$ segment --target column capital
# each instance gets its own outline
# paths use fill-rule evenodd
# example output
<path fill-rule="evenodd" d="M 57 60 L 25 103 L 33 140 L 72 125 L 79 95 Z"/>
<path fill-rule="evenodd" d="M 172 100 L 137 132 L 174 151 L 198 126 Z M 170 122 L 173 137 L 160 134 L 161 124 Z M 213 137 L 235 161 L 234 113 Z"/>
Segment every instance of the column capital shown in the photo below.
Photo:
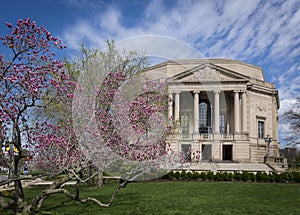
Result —
<path fill-rule="evenodd" d="M 200 91 L 201 90 L 196 90 L 192 92 L 195 93 L 193 94 L 198 93 L 199 95 Z"/>
<path fill-rule="evenodd" d="M 216 93 L 220 93 L 222 91 L 218 90 L 214 90 L 213 92 Z"/>

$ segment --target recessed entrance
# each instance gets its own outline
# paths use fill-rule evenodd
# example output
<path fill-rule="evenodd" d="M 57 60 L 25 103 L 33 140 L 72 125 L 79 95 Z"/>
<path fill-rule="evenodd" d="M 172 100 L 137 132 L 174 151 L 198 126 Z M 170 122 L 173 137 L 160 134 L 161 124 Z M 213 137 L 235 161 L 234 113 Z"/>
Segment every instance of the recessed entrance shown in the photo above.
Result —
<path fill-rule="evenodd" d="M 201 160 L 204 161 L 211 161 L 212 159 L 212 148 L 211 144 L 202 144 L 202 156 Z"/>
<path fill-rule="evenodd" d="M 223 145 L 223 160 L 227 161 L 231 161 L 233 160 L 232 157 L 232 145 Z"/>

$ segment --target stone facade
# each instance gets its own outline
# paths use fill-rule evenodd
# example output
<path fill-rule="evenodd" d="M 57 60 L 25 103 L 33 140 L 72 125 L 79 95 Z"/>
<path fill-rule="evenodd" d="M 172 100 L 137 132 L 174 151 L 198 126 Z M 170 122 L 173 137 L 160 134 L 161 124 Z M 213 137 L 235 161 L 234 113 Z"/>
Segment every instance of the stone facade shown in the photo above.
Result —
<path fill-rule="evenodd" d="M 191 162 L 197 161 L 244 163 L 264 163 L 266 158 L 270 160 L 279 158 L 278 127 L 278 114 L 279 104 L 278 93 L 274 84 L 265 81 L 262 68 L 239 61 L 228 59 L 190 59 L 186 60 L 174 60 L 156 65 L 147 69 L 147 74 L 158 79 L 167 79 L 168 91 L 170 99 L 168 113 L 170 118 L 172 118 L 176 128 L 173 136 L 167 140 L 175 151 L 184 151 Z M 266 143 L 265 139 L 267 136 L 272 138 L 270 144 Z"/>

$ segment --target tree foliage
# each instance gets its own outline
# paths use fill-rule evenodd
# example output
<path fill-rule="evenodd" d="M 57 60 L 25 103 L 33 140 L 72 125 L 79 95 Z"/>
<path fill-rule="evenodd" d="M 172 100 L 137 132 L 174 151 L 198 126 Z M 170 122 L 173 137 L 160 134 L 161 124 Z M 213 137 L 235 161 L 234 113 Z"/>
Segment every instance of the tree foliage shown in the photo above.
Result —
<path fill-rule="evenodd" d="M 297 98 L 295 103 L 292 105 L 291 109 L 284 113 L 284 117 L 287 123 L 288 122 L 290 124 L 290 128 L 293 130 L 293 134 L 296 136 L 292 139 L 294 140 L 298 143 L 300 143 L 299 139 L 300 137 L 299 132 L 300 134 L 300 98 Z"/>
<path fill-rule="evenodd" d="M 120 189 L 126 186 L 129 180 L 134 180 L 142 175 L 152 174 L 155 168 L 161 167 L 161 163 L 156 164 L 156 159 L 170 154 L 171 150 L 167 151 L 165 139 L 170 130 L 165 121 L 167 100 L 165 94 L 166 86 L 158 81 L 152 81 L 140 75 L 147 62 L 146 58 L 139 57 L 137 53 L 122 51 L 115 49 L 114 43 L 108 41 L 108 49 L 103 51 L 86 49 L 82 46 L 82 56 L 72 62 L 64 63 L 56 58 L 54 50 L 66 48 L 61 41 L 51 35 L 45 27 L 39 27 L 31 19 L 18 20 L 15 27 L 9 23 L 5 23 L 12 33 L 0 38 L 6 50 L 0 56 L 0 143 L 3 149 L 10 148 L 9 152 L 1 151 L 1 160 L 11 172 L 11 176 L 0 184 L 4 185 L 13 182 L 15 191 L 10 197 L 12 201 L 7 201 L 0 196 L 1 206 L 5 208 L 13 208 L 17 214 L 26 214 L 38 211 L 47 197 L 53 194 L 62 193 L 74 200 L 84 203 L 91 201 L 103 207 L 109 207 Z M 75 180 L 79 183 L 85 182 L 100 172 L 107 169 L 111 171 L 121 167 L 125 172 L 122 176 L 125 180 L 119 186 L 108 203 L 103 203 L 92 197 L 85 199 L 79 198 L 79 188 L 74 195 L 64 188 L 63 184 L 70 180 Z M 29 157 L 33 157 L 34 166 L 48 174 L 64 174 L 49 187 L 31 201 L 27 201 L 24 194 L 22 180 L 27 179 L 34 179 L 30 176 L 26 177 L 20 175 L 20 167 L 21 161 Z M 84 172 L 91 168 L 95 168 L 94 174 L 84 177 Z M 88 89 L 83 96 L 75 97 L 74 90 L 78 93 L 84 89 Z M 96 102 L 89 101 L 93 92 L 96 96 Z M 171 155 L 162 161 L 166 163 L 172 162 Z M 86 107 L 90 108 L 93 103 L 91 113 L 85 114 Z M 96 81 L 100 75 L 104 76 L 101 83 Z M 84 117 L 76 121 L 76 114 Z M 81 78 L 81 82 L 75 83 L 76 78 Z M 77 129 L 83 124 L 84 131 Z M 74 105 L 78 108 L 78 112 L 74 112 Z M 94 126 L 90 126 L 90 122 L 96 122 Z"/>

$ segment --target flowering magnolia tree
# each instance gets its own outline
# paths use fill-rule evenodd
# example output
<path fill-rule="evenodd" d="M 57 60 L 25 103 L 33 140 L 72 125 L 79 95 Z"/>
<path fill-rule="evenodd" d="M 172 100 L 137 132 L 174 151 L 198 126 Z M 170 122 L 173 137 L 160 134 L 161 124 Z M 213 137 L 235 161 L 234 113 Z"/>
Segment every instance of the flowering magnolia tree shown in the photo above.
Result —
<path fill-rule="evenodd" d="M 57 132 L 57 127 L 46 122 L 40 121 L 35 121 L 34 113 L 46 107 L 44 99 L 48 97 L 66 97 L 72 87 L 74 88 L 74 83 L 69 78 L 63 68 L 64 64 L 55 58 L 55 49 L 61 50 L 65 48 L 61 41 L 51 35 L 45 27 L 38 27 L 35 22 L 27 19 L 17 21 L 16 27 L 9 23 L 5 25 L 11 30 L 10 34 L 0 38 L 3 46 L 3 51 L 0 55 L 0 143 L 2 149 L 0 155 L 5 167 L 9 169 L 10 176 L 7 180 L 0 182 L 1 186 L 13 182 L 14 186 L 14 192 L 9 196 L 13 201 L 8 203 L 0 196 L 1 207 L 7 207 L 14 208 L 17 214 L 18 212 L 26 213 L 26 203 L 22 185 L 22 180 L 25 178 L 20 177 L 20 162 L 27 159 L 36 156 L 35 151 L 35 147 L 44 147 L 58 141 L 65 142 L 61 135 Z M 55 132 L 57 135 L 50 139 L 48 135 Z M 43 133 L 47 136 L 41 136 Z"/>
<path fill-rule="evenodd" d="M 120 189 L 126 185 L 128 181 L 148 179 L 159 176 L 169 168 L 171 163 L 175 163 L 179 160 L 173 159 L 173 153 L 164 140 L 171 130 L 167 123 L 166 116 L 166 106 L 168 102 L 166 94 L 166 85 L 156 80 L 152 80 L 140 74 L 145 64 L 145 58 L 131 57 L 136 53 L 130 53 L 126 55 L 118 54 L 112 43 L 108 43 L 108 50 L 90 52 L 83 48 L 82 52 L 84 56 L 71 64 L 64 64 L 55 58 L 55 49 L 65 49 L 61 41 L 54 37 L 43 27 L 39 27 L 31 19 L 18 20 L 16 27 L 5 23 L 12 33 L 0 38 L 4 48 L 0 58 L 0 125 L 1 163 L 10 170 L 10 177 L 4 181 L 0 182 L 0 186 L 14 184 L 13 192 L 9 193 L 6 197 L 0 196 L 0 203 L 3 208 L 13 208 L 17 214 L 28 214 L 39 210 L 44 200 L 50 195 L 57 193 L 62 193 L 74 200 L 84 203 L 91 201 L 103 207 L 109 207 Z M 74 179 L 79 183 L 88 180 L 101 171 L 121 177 L 124 181 L 116 190 L 109 202 L 105 204 L 94 198 L 83 199 L 79 197 L 79 189 L 74 195 L 62 187 L 65 182 Z M 30 201 L 26 201 L 23 189 L 23 180 L 33 178 L 29 176 L 20 176 L 20 166 L 21 162 L 32 158 L 36 167 L 48 174 L 64 174 L 46 189 Z M 84 172 L 90 169 L 95 169 L 94 174 L 85 176 Z M 81 74 L 78 83 L 74 82 L 73 74 Z"/>

